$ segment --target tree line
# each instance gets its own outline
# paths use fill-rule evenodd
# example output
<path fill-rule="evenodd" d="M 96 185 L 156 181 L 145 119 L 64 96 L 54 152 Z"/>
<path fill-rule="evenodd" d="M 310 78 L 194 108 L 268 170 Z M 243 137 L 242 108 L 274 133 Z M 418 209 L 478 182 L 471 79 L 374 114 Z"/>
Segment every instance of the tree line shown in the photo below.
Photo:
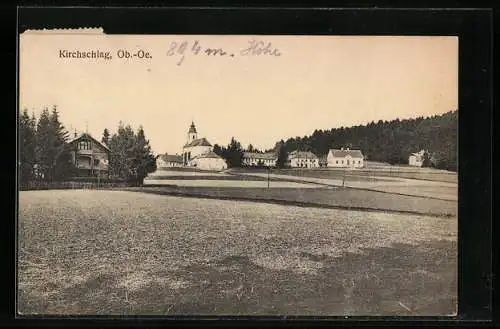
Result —
<path fill-rule="evenodd" d="M 422 150 L 426 150 L 426 165 L 441 169 L 457 171 L 457 149 L 458 109 L 441 115 L 435 115 L 427 118 L 419 117 L 412 119 L 385 121 L 372 122 L 366 125 L 361 125 L 350 127 L 342 127 L 329 130 L 316 130 L 309 136 L 290 138 L 285 141 L 278 142 L 276 145 L 283 143 L 287 153 L 295 150 L 310 151 L 319 156 L 325 156 L 331 148 L 349 147 L 362 150 L 366 160 L 396 164 L 407 164 L 409 156 L 413 153 Z"/>
<path fill-rule="evenodd" d="M 238 141 L 232 136 L 231 140 L 227 146 L 221 146 L 216 143 L 213 147 L 213 152 L 225 160 L 229 168 L 242 167 L 243 163 L 243 158 L 244 152 L 264 153 L 264 152 L 256 148 L 250 143 L 246 149 L 244 149 L 239 141 Z M 280 168 L 284 168 L 286 165 L 288 155 L 283 141 L 277 143 L 275 148 L 271 150 L 266 150 L 266 152 L 272 152 L 276 154 L 277 160 L 276 167 Z"/>
<path fill-rule="evenodd" d="M 42 110 L 38 119 L 34 113 L 30 116 L 27 109 L 23 109 L 22 113 L 19 118 L 19 155 L 18 159 L 19 177 L 21 183 L 26 183 L 33 180 L 54 181 L 61 181 L 68 180 L 76 175 L 76 169 L 71 160 L 71 154 L 75 146 L 70 143 L 69 133 L 59 119 L 59 112 L 55 104 L 50 112 L 47 106 Z M 152 152 L 142 126 L 135 133 L 130 126 L 120 122 L 116 133 L 111 135 L 108 129 L 104 130 L 101 141 L 109 148 L 109 176 L 138 185 L 142 183 L 147 174 L 156 170 L 156 160 Z"/>

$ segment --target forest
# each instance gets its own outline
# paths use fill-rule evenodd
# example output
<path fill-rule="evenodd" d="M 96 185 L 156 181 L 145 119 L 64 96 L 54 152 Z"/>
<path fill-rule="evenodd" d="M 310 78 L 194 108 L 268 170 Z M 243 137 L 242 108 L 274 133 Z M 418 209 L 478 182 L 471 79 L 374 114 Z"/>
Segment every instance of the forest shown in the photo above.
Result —
<path fill-rule="evenodd" d="M 335 148 L 348 147 L 352 149 L 360 149 L 365 156 L 365 160 L 393 164 L 407 164 L 409 155 L 420 150 L 426 150 L 429 157 L 429 166 L 453 171 L 457 171 L 458 109 L 443 114 L 424 118 L 420 117 L 409 119 L 372 122 L 366 125 L 347 127 L 334 128 L 330 130 L 316 130 L 309 136 L 291 138 L 277 142 L 276 147 L 283 142 L 287 153 L 297 149 L 312 152 L 319 156 L 327 155 L 329 149 Z"/>

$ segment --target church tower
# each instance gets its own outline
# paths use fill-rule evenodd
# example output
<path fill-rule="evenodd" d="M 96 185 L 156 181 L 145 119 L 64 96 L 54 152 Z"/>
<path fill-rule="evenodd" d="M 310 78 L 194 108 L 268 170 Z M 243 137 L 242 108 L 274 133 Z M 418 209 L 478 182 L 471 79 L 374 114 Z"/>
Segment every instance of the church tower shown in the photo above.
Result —
<path fill-rule="evenodd" d="M 193 121 L 189 129 L 188 134 L 188 139 L 187 143 L 191 143 L 193 140 L 197 139 L 197 132 L 196 128 L 194 124 L 194 122 Z"/>

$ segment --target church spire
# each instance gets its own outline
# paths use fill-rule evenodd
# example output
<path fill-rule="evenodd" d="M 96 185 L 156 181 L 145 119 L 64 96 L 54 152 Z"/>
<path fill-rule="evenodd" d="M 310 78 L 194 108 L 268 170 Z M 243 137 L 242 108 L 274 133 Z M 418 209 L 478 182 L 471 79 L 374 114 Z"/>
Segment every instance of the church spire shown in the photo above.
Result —
<path fill-rule="evenodd" d="M 191 125 L 188 131 L 188 144 L 197 138 L 197 131 L 193 120 L 191 124 Z"/>

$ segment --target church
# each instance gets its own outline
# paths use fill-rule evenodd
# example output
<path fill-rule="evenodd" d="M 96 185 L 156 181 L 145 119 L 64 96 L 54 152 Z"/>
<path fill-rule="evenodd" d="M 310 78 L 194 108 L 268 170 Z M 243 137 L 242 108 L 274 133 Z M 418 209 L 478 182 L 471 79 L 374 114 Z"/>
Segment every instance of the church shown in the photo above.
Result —
<path fill-rule="evenodd" d="M 197 130 L 193 121 L 188 131 L 186 143 L 183 147 L 182 156 L 183 165 L 189 167 L 193 167 L 204 170 L 222 170 L 227 169 L 227 165 L 224 159 L 223 159 L 213 152 L 211 143 L 204 137 L 198 139 Z"/>

